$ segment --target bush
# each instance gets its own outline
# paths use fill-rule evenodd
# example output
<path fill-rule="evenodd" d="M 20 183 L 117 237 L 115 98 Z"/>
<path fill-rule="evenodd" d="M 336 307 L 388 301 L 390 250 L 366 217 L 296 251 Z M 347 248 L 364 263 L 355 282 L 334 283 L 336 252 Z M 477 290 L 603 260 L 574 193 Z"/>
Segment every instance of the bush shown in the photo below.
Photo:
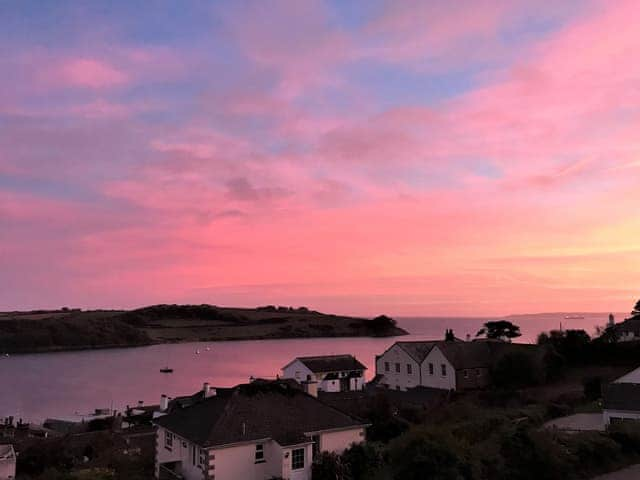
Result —
<path fill-rule="evenodd" d="M 498 361 L 492 371 L 492 379 L 497 387 L 514 388 L 528 386 L 536 383 L 536 369 L 530 355 L 520 352 L 514 352 L 505 355 Z"/>
<path fill-rule="evenodd" d="M 334 453 L 326 452 L 322 452 L 312 465 L 312 476 L 313 480 L 352 480 L 350 475 L 347 467 L 340 456 Z"/>
<path fill-rule="evenodd" d="M 440 480 L 458 480 L 471 478 L 470 466 L 461 453 L 460 448 L 449 434 L 438 434 L 424 430 L 414 430 L 393 441 L 389 449 L 389 456 L 393 478 L 397 480 L 421 480 L 425 479 Z"/>
<path fill-rule="evenodd" d="M 602 378 L 597 376 L 593 377 L 588 377 L 583 380 L 583 387 L 584 395 L 588 400 L 593 401 L 597 400 L 602 398 Z"/>

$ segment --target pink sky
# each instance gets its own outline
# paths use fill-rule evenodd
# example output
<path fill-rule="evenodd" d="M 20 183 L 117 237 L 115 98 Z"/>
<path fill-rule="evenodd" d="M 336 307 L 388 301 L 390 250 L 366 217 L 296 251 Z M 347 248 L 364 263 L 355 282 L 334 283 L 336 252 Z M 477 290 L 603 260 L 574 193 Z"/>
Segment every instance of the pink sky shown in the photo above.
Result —
<path fill-rule="evenodd" d="M 0 158 L 0 310 L 69 306 L 130 307 L 154 303 L 204 303 L 245 306 L 268 304 L 305 305 L 322 311 L 370 315 L 490 315 L 550 311 L 628 311 L 640 294 L 640 64 L 635 60 L 640 49 L 639 1 L 585 1 L 541 8 L 538 1 L 486 1 L 460 5 L 437 1 L 352 3 L 312 1 L 249 2 L 245 7 L 223 2 L 213 7 L 187 1 L 181 11 L 148 12 L 127 2 L 116 2 L 110 12 L 63 2 L 43 10 L 29 3 L 0 7 L 0 43 L 8 47 L 0 60 Z M 43 29 L 35 29 L 48 17 L 66 20 Z"/>

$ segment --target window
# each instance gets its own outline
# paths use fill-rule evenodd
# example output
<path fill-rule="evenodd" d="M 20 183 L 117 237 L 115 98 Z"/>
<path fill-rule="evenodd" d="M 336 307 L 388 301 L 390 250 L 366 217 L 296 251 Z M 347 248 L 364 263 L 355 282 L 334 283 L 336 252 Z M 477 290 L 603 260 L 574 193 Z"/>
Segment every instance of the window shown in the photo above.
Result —
<path fill-rule="evenodd" d="M 400 373 L 401 370 L 400 363 L 396 363 L 395 366 L 396 372 L 399 373 Z"/>
<path fill-rule="evenodd" d="M 204 468 L 207 462 L 207 454 L 206 450 L 200 449 L 199 461 L 201 468 Z"/>
<path fill-rule="evenodd" d="M 464 370 L 464 378 L 469 378 L 469 372 L 468 370 Z"/>
<path fill-rule="evenodd" d="M 255 463 L 263 463 L 265 462 L 264 453 L 264 445 L 262 444 L 256 444 L 255 453 Z"/>
<path fill-rule="evenodd" d="M 386 362 L 384 363 L 385 367 L 385 371 L 388 371 L 386 372 L 390 371 L 390 367 L 389 362 Z"/>
<path fill-rule="evenodd" d="M 293 470 L 297 470 L 305 468 L 305 448 L 301 448 L 292 450 L 292 461 L 291 465 Z"/>
<path fill-rule="evenodd" d="M 429 374 L 432 375 L 434 374 L 434 367 L 433 363 L 429 363 Z"/>
<path fill-rule="evenodd" d="M 442 376 L 446 376 L 447 375 L 446 364 L 441 364 L 441 370 Z"/>
<path fill-rule="evenodd" d="M 407 364 L 407 374 L 410 375 L 412 374 L 412 366 L 411 364 Z"/>
<path fill-rule="evenodd" d="M 311 436 L 311 441 L 313 442 L 312 449 L 312 460 L 316 459 L 320 453 L 320 436 L 318 435 L 314 435 L 316 436 Z"/>
<path fill-rule="evenodd" d="M 192 465 L 196 466 L 196 453 L 197 449 L 195 445 L 191 445 L 192 457 Z"/>
<path fill-rule="evenodd" d="M 173 435 L 171 432 L 165 431 L 165 448 L 169 450 L 171 450 L 173 445 Z"/>

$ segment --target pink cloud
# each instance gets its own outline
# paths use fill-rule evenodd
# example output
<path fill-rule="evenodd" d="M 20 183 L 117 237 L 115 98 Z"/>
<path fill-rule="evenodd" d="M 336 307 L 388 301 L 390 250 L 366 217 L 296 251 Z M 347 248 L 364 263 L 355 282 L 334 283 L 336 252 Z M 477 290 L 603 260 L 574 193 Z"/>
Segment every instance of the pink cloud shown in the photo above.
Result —
<path fill-rule="evenodd" d="M 95 89 L 110 88 L 123 85 L 127 83 L 129 79 L 126 73 L 107 63 L 102 61 L 90 58 L 79 58 L 67 61 L 60 66 L 58 72 L 61 81 L 71 86 L 81 87 Z"/>

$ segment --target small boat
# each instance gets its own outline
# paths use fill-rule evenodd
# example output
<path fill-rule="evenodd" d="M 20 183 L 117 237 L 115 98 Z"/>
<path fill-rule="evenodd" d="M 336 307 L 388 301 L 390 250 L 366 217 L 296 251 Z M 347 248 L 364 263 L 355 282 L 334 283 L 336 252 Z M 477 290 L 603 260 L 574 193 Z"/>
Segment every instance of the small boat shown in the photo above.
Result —
<path fill-rule="evenodd" d="M 200 354 L 200 350 L 198 349 L 196 349 L 195 354 Z"/>
<path fill-rule="evenodd" d="M 160 371 L 162 373 L 173 373 L 173 369 L 168 367 L 161 368 Z"/>
<path fill-rule="evenodd" d="M 211 349 L 208 345 L 206 348 L 206 351 L 210 351 Z"/>
<path fill-rule="evenodd" d="M 568 319 L 575 320 L 580 319 L 584 319 L 584 317 L 579 315 L 567 315 L 563 318 Z"/>

